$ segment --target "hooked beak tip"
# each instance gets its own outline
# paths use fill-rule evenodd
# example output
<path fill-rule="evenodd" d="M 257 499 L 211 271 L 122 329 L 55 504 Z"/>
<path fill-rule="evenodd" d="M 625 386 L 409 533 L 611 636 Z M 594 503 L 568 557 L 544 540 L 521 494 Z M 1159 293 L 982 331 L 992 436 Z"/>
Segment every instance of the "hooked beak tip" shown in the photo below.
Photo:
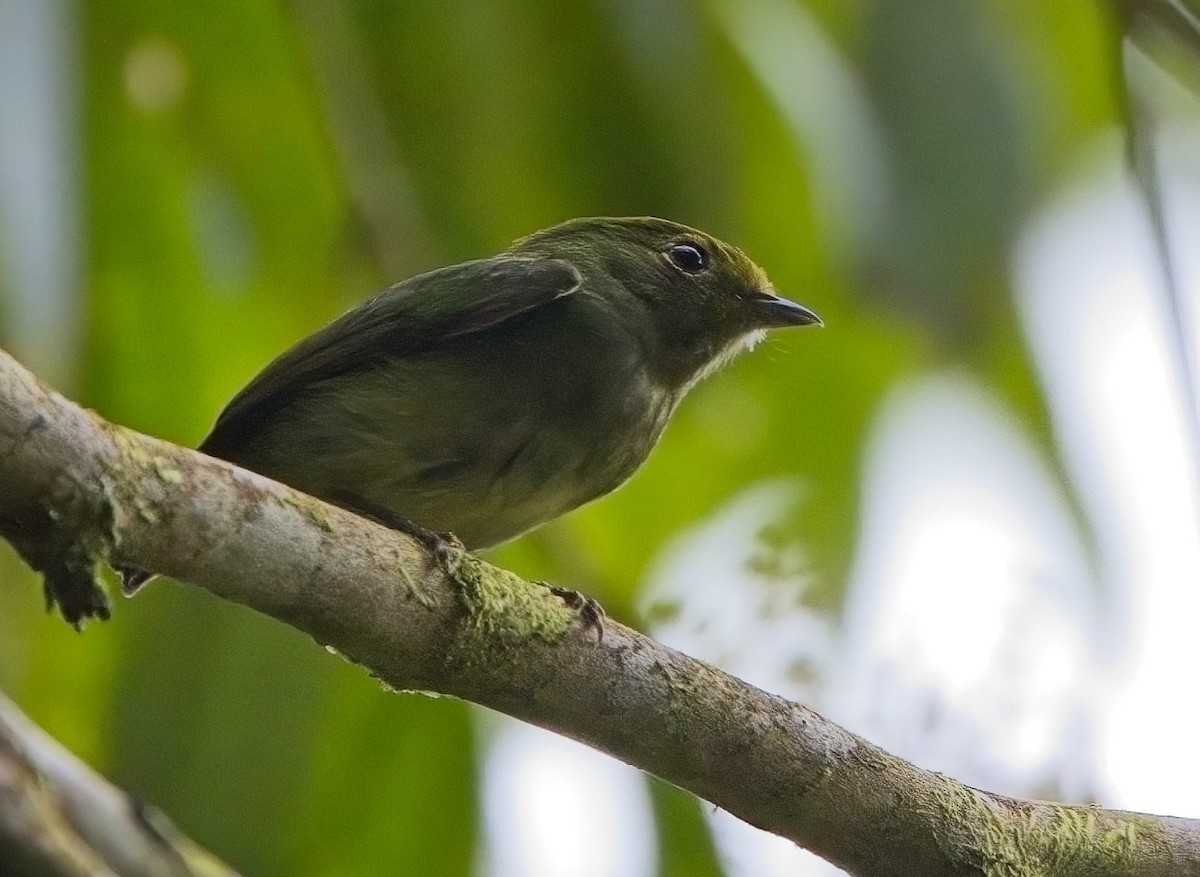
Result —
<path fill-rule="evenodd" d="M 752 299 L 752 304 L 758 317 L 767 328 L 778 328 L 796 326 L 824 326 L 823 320 L 811 309 L 778 295 L 769 287 Z"/>

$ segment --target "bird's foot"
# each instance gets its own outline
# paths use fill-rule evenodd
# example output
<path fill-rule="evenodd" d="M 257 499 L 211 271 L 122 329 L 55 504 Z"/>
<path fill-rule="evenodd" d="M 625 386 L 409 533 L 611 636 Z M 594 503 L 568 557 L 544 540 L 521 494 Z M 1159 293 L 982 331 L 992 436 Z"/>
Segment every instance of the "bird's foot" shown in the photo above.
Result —
<path fill-rule="evenodd" d="M 330 501 L 354 513 L 371 519 L 382 525 L 410 536 L 427 549 L 442 570 L 450 577 L 456 579 L 458 567 L 466 550 L 464 543 L 452 533 L 432 531 L 409 518 L 356 493 L 348 491 L 330 491 L 327 497 Z"/>
<path fill-rule="evenodd" d="M 393 514 L 385 524 L 410 536 L 416 540 L 426 549 L 443 572 L 452 579 L 457 580 L 457 573 L 463 554 L 467 551 L 464 544 L 455 534 L 448 532 L 437 532 L 426 528 L 406 517 Z"/>
<path fill-rule="evenodd" d="M 154 578 L 154 574 L 137 568 L 122 565 L 113 567 L 120 578 L 122 593 L 127 597 L 133 597 L 150 579 Z"/>
<path fill-rule="evenodd" d="M 576 610 L 585 628 L 595 630 L 598 643 L 602 642 L 605 630 L 606 612 L 597 600 L 576 590 L 561 587 L 542 582 L 555 595 L 563 600 L 568 607 Z"/>
<path fill-rule="evenodd" d="M 421 528 L 417 528 L 422 532 L 412 534 L 427 548 L 443 571 L 451 578 L 457 580 L 457 572 L 466 548 L 463 542 L 455 535 L 449 532 L 435 532 Z"/>

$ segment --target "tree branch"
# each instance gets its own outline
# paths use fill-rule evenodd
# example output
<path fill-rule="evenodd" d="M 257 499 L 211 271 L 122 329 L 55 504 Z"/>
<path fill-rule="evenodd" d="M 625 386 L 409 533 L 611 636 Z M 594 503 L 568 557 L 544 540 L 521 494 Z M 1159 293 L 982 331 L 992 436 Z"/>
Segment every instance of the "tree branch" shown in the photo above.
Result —
<path fill-rule="evenodd" d="M 109 560 L 163 572 L 282 620 L 341 653 L 396 689 L 426 689 L 459 696 L 577 739 L 691 791 L 753 824 L 792 840 L 861 877 L 984 875 L 988 877 L 1170 877 L 1200 874 L 1200 821 L 1005 798 L 976 790 L 893 757 L 804 707 L 773 696 L 611 621 L 601 641 L 551 591 L 465 554 L 452 579 L 413 540 L 224 462 L 108 424 L 41 386 L 29 373 L 0 351 L 0 530 L 47 579 L 48 594 L 75 620 L 102 609 L 94 568 Z"/>
<path fill-rule="evenodd" d="M 159 810 L 134 801 L 100 777 L 33 724 L 9 701 L 0 695 L 0 860 L 8 877 L 182 877 L 237 877 L 236 873 L 182 835 Z"/>

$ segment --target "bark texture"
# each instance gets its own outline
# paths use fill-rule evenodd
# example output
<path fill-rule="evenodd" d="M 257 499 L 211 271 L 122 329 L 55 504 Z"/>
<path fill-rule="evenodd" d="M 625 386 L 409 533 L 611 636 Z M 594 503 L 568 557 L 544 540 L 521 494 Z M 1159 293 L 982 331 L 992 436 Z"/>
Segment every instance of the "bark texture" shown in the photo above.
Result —
<path fill-rule="evenodd" d="M 771 695 L 611 621 L 601 640 L 551 591 L 465 554 L 451 577 L 415 541 L 256 475 L 203 455 L 113 426 L 46 389 L 0 351 L 0 530 L 46 578 L 48 596 L 73 623 L 109 611 L 95 572 L 101 562 L 123 563 L 171 575 L 293 625 L 397 689 L 423 689 L 459 696 L 570 736 L 685 788 L 755 825 L 792 840 L 860 877 L 963 877 L 1172 877 L 1200 874 L 1200 821 L 1012 799 L 977 790 L 894 757 L 799 704 Z"/>

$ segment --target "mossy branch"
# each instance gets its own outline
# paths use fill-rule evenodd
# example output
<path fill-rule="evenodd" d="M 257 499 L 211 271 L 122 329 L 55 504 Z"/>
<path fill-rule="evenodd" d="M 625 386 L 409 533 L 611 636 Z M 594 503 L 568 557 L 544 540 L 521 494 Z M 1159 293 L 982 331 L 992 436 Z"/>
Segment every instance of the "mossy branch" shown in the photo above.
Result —
<path fill-rule="evenodd" d="M 73 623 L 108 611 L 95 571 L 100 563 L 122 563 L 171 575 L 286 622 L 363 667 L 393 688 L 430 690 L 465 698 L 577 739 L 693 792 L 751 823 L 792 840 L 861 877 L 961 877 L 1173 877 L 1200 874 L 1200 821 L 1011 799 L 979 791 L 894 757 L 807 709 L 758 689 L 614 622 L 599 639 L 551 590 L 465 555 L 454 580 L 412 539 L 221 461 L 108 424 L 40 385 L 33 376 L 0 350 L 0 531 L 45 575 L 49 597 Z"/>

